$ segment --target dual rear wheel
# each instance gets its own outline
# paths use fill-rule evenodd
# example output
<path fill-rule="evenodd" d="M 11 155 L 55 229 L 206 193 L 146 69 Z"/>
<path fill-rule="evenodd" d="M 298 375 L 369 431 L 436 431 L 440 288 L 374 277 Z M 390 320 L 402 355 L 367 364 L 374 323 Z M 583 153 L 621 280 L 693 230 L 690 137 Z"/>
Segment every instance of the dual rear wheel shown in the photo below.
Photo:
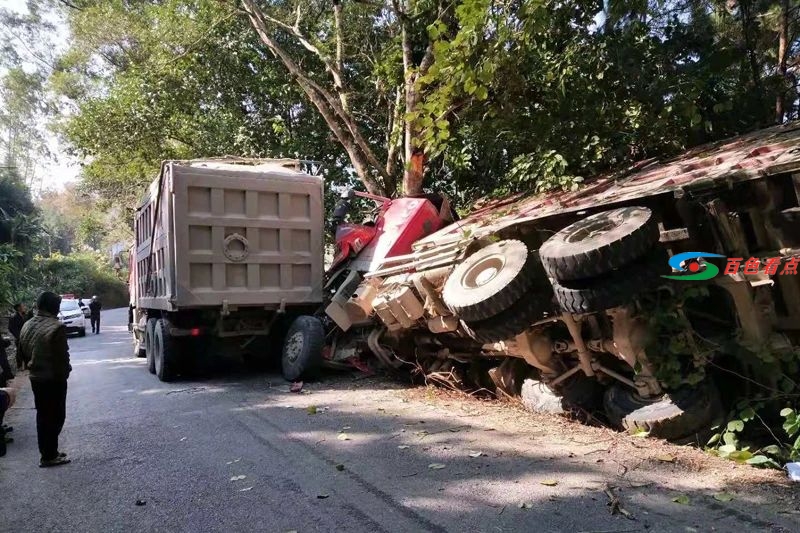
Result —
<path fill-rule="evenodd" d="M 283 374 L 286 379 L 292 381 L 314 377 L 319 371 L 322 365 L 322 354 L 325 338 L 324 329 L 321 322 L 313 316 L 300 316 L 294 320 L 287 333 L 283 345 L 281 358 Z M 171 334 L 169 320 L 162 318 L 151 318 L 146 321 L 145 334 L 145 350 L 148 371 L 164 382 L 173 381 L 177 376 L 181 358 L 186 359 L 190 354 L 181 354 L 181 349 L 184 344 Z"/>

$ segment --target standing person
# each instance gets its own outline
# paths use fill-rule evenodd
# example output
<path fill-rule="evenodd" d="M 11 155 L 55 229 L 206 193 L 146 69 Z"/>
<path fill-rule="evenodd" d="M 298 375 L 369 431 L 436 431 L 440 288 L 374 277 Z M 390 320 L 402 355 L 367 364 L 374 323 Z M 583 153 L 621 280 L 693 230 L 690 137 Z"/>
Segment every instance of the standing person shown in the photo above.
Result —
<path fill-rule="evenodd" d="M 90 313 L 90 317 L 91 325 L 93 333 L 98 334 L 100 333 L 100 312 L 103 306 L 97 296 L 92 296 L 92 299 L 89 305 Z"/>
<path fill-rule="evenodd" d="M 70 462 L 58 449 L 58 438 L 65 420 L 67 380 L 72 369 L 70 364 L 66 328 L 56 319 L 60 309 L 61 297 L 51 292 L 43 292 L 37 300 L 37 314 L 23 326 L 20 338 L 20 345 L 24 354 L 30 361 L 30 379 L 35 401 L 38 443 L 41 456 L 40 467 L 51 467 L 66 464 Z"/>
<path fill-rule="evenodd" d="M 16 351 L 16 362 L 18 370 L 24 370 L 29 362 L 22 357 L 19 344 L 20 333 L 25 322 L 31 318 L 25 305 L 21 303 L 16 303 L 14 306 L 14 314 L 9 319 L 8 329 L 14 338 Z"/>
<path fill-rule="evenodd" d="M 12 343 L 0 335 L 0 388 L 5 387 L 8 381 L 12 380 L 15 377 L 8 362 L 8 357 L 6 353 L 6 348 Z"/>
<path fill-rule="evenodd" d="M 15 404 L 16 392 L 14 388 L 0 388 L 0 458 L 6 454 L 6 447 L 7 443 L 13 442 L 13 439 L 5 435 L 13 429 L 3 424 L 3 419 L 5 414 L 9 408 Z"/>
<path fill-rule="evenodd" d="M 0 452 L 0 456 L 4 455 L 4 448 L 6 441 L 6 433 L 12 432 L 13 428 L 3 425 L 3 419 L 4 411 L 3 402 L 9 399 L 2 396 L 4 387 L 7 387 L 9 381 L 14 380 L 14 375 L 10 367 L 5 349 L 12 343 L 0 335 Z M 9 408 L 11 404 L 6 404 L 5 409 Z"/>

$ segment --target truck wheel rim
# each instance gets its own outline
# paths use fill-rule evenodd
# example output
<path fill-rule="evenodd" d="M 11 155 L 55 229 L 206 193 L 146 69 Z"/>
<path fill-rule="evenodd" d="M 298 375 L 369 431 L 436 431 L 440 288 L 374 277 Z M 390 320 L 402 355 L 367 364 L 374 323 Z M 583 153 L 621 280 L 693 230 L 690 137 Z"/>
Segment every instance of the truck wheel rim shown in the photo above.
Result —
<path fill-rule="evenodd" d="M 298 331 L 288 338 L 286 342 L 286 355 L 288 360 L 293 363 L 297 360 L 299 356 L 303 349 L 304 342 L 303 333 Z"/>
<path fill-rule="evenodd" d="M 495 254 L 482 259 L 468 269 L 462 277 L 461 284 L 463 288 L 473 289 L 481 287 L 493 280 L 502 270 L 505 264 L 505 257 L 499 254 Z"/>

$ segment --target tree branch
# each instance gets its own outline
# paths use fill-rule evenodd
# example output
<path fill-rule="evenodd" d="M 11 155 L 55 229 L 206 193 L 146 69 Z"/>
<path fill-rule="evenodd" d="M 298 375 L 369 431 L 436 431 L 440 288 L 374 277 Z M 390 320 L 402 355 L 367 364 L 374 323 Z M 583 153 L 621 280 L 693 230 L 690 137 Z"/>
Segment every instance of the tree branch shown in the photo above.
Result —
<path fill-rule="evenodd" d="M 281 61 L 306 95 L 319 112 L 333 133 L 345 149 L 357 173 L 369 191 L 375 194 L 386 193 L 380 185 L 370 174 L 367 162 L 382 174 L 384 170 L 377 164 L 377 160 L 371 150 L 361 136 L 353 131 L 354 124 L 348 124 L 348 118 L 351 123 L 353 118 L 346 116 L 337 99 L 304 74 L 290 56 L 269 35 L 263 13 L 251 0 L 242 0 L 242 4 L 254 28 L 263 42 L 274 56 Z M 340 120 L 347 126 L 347 130 L 343 129 Z"/>

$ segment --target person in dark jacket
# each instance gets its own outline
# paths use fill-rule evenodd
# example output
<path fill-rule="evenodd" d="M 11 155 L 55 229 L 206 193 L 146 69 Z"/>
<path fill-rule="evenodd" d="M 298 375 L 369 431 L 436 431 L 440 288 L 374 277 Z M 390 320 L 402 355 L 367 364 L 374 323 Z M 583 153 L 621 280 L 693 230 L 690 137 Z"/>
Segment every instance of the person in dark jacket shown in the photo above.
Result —
<path fill-rule="evenodd" d="M 26 321 L 31 318 L 25 305 L 21 303 L 16 303 L 14 306 L 14 313 L 9 319 L 8 329 L 12 336 L 14 337 L 16 350 L 16 359 L 17 369 L 24 370 L 29 362 L 23 359 L 19 347 L 19 337 L 23 326 Z"/>
<path fill-rule="evenodd" d="M 90 313 L 90 320 L 93 333 L 98 334 L 100 333 L 100 312 L 103 306 L 97 296 L 93 296 L 91 301 L 89 305 Z"/>
<path fill-rule="evenodd" d="M 14 404 L 16 396 L 16 391 L 11 388 L 0 388 L 0 458 L 6 454 L 6 444 L 14 441 L 13 438 L 8 437 L 6 434 L 10 432 L 12 428 L 2 425 L 3 418 L 8 409 Z"/>
<path fill-rule="evenodd" d="M 5 387 L 8 381 L 14 378 L 14 375 L 9 364 L 6 349 L 12 343 L 5 338 L 0 336 L 0 388 Z"/>
<path fill-rule="evenodd" d="M 14 379 L 14 375 L 9 365 L 6 350 L 12 343 L 5 338 L 0 336 L 0 389 L 5 388 L 10 380 Z M 4 398 L 0 397 L 0 452 L 6 442 L 6 438 L 5 434 L 11 432 L 13 428 L 3 425 L 4 409 L 2 405 Z M 10 406 L 6 405 L 6 409 Z M 0 457 L 4 454 L 0 453 Z M 1 395 L 3 390 L 0 390 Z"/>
<path fill-rule="evenodd" d="M 59 296 L 51 292 L 43 292 L 37 300 L 37 314 L 23 326 L 20 337 L 20 347 L 24 354 L 30 361 L 30 379 L 37 413 L 36 418 L 39 450 L 41 455 L 40 467 L 49 467 L 62 465 L 71 462 L 58 449 L 58 438 L 65 420 L 67 382 L 71 369 L 66 329 L 57 318 L 61 301 Z"/>

